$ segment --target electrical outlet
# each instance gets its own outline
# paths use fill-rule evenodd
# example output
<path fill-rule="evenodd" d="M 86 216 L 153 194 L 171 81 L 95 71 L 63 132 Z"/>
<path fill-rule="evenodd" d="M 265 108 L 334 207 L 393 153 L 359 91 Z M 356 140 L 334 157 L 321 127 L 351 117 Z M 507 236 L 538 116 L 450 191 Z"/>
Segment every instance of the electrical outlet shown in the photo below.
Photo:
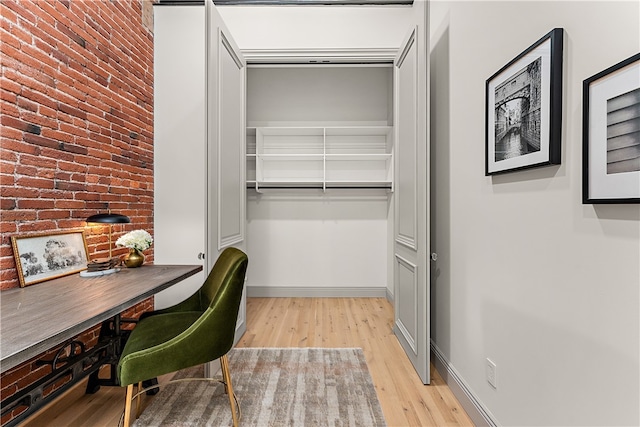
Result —
<path fill-rule="evenodd" d="M 486 377 L 487 381 L 493 388 L 497 389 L 496 365 L 493 361 L 488 358 L 486 360 Z"/>

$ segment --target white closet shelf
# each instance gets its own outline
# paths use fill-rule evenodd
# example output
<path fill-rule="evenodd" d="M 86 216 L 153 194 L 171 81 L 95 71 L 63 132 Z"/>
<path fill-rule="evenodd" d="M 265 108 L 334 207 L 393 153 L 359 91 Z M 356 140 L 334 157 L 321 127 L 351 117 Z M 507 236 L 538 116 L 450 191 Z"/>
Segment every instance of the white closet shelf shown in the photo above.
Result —
<path fill-rule="evenodd" d="M 354 126 L 347 124 L 340 126 L 297 126 L 247 127 L 247 183 L 249 187 L 285 188 L 381 188 L 393 190 L 393 126 L 370 125 L 360 125 Z"/>
<path fill-rule="evenodd" d="M 356 136 L 367 135 L 377 135 L 385 133 L 392 131 L 393 127 L 391 126 L 372 125 L 372 126 L 359 125 L 357 126 L 327 126 L 323 127 L 326 131 L 327 135 L 352 135 Z"/>
<path fill-rule="evenodd" d="M 325 155 L 321 153 L 315 154 L 293 153 L 279 153 L 277 154 L 259 154 L 255 155 L 257 158 L 267 160 L 302 160 L 302 161 L 309 160 L 323 160 Z"/>
<path fill-rule="evenodd" d="M 340 154 L 328 153 L 323 156 L 329 161 L 330 160 L 360 161 L 375 160 L 392 160 L 392 154 L 379 154 L 375 153 L 371 154 L 359 153 L 348 153 Z"/>

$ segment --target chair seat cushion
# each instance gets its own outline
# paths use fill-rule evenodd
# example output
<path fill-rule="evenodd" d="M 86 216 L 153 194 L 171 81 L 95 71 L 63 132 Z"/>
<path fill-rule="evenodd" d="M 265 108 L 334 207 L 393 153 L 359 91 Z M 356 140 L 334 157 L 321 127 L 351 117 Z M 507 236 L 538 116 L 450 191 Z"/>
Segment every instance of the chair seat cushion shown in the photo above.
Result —
<path fill-rule="evenodd" d="M 127 357 L 133 354 L 156 346 L 160 346 L 179 335 L 187 329 L 202 316 L 202 312 L 192 311 L 182 312 L 164 314 L 160 314 L 145 318 L 136 325 L 126 343 L 121 355 L 118 370 L 127 372 L 121 372 L 121 379 L 127 378 L 125 385 L 131 383 L 148 379 L 174 371 L 173 367 L 170 367 L 171 363 L 167 363 L 167 367 L 155 359 L 153 363 L 144 364 L 144 368 L 139 372 L 131 371 L 126 363 Z"/>

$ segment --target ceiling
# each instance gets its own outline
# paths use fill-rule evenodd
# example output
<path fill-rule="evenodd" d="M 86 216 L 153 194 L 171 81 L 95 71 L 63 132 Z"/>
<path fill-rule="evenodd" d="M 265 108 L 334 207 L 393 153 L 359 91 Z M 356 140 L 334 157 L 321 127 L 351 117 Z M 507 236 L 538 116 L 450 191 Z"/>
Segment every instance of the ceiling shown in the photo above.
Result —
<path fill-rule="evenodd" d="M 250 6 L 257 5 L 280 6 L 311 6 L 328 5 L 332 6 L 337 5 L 363 6 L 380 5 L 412 5 L 414 0 L 213 0 L 215 4 L 219 6 L 230 5 L 246 5 Z M 163 4 L 200 3 L 204 3 L 204 0 L 159 0 L 158 3 Z"/>

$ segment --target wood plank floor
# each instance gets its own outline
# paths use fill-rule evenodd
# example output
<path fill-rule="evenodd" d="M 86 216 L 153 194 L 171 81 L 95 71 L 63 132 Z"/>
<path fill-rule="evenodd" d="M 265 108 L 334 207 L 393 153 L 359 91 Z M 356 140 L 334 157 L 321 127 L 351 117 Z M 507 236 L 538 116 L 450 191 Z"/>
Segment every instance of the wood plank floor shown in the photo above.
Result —
<path fill-rule="evenodd" d="M 393 319 L 393 307 L 385 298 L 249 298 L 247 305 L 247 332 L 239 342 L 237 347 L 362 347 L 364 352 L 386 421 L 389 426 L 473 426 L 472 422 L 435 369 L 431 367 L 432 383 L 427 386 L 422 384 L 392 331 Z M 104 387 L 96 395 L 84 395 L 84 382 L 24 423 L 25 426 L 117 426 L 121 413 L 125 389 Z"/>

